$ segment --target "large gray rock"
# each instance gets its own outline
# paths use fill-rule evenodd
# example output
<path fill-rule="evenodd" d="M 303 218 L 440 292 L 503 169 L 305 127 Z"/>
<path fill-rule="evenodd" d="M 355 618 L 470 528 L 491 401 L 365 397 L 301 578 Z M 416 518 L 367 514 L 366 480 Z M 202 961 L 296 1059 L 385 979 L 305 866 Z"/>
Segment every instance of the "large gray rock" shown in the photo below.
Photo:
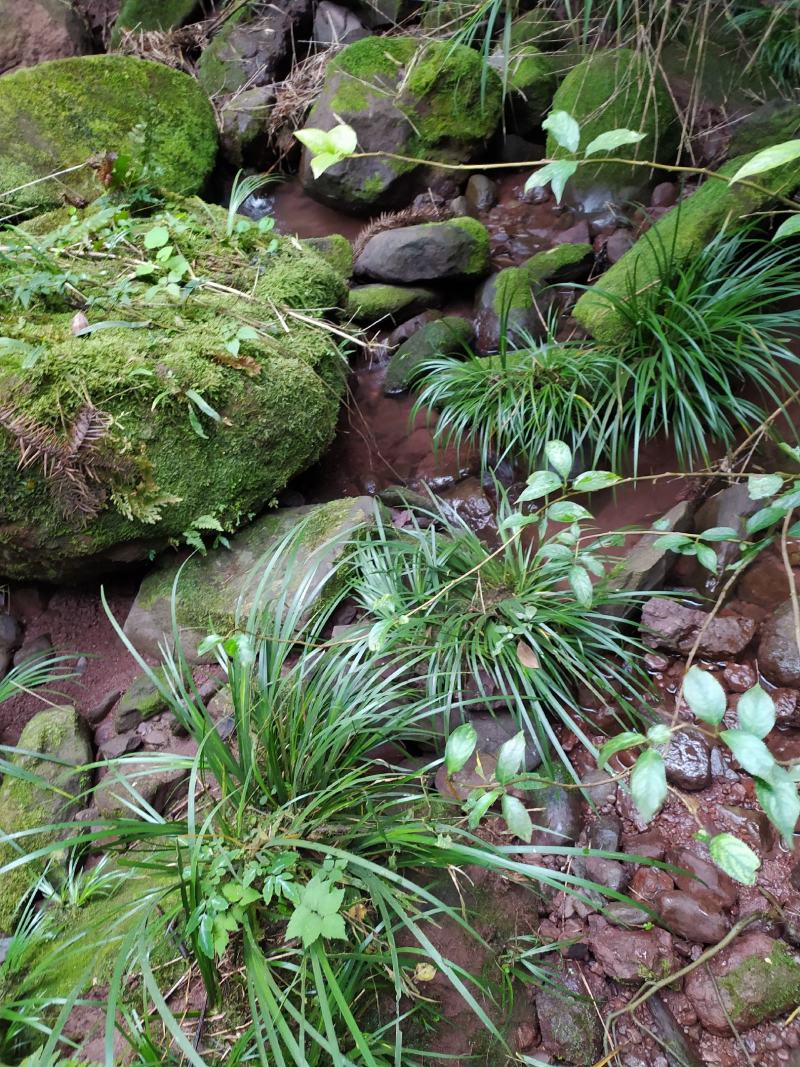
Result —
<path fill-rule="evenodd" d="M 410 387 L 417 369 L 426 361 L 435 357 L 452 355 L 464 357 L 474 338 L 474 329 L 469 321 L 458 316 L 447 316 L 424 326 L 400 346 L 391 358 L 384 378 L 384 391 L 388 396 L 402 393 Z"/>
<path fill-rule="evenodd" d="M 265 566 L 291 531 L 303 524 L 295 549 L 287 553 L 260 593 L 259 604 L 264 608 L 286 589 L 288 597 L 300 596 L 307 611 L 336 570 L 349 541 L 359 527 L 372 521 L 374 502 L 366 496 L 317 505 L 282 509 L 263 516 L 231 538 L 230 549 L 212 550 L 205 556 L 193 556 L 183 567 L 176 591 L 175 614 L 183 651 L 191 662 L 203 661 L 196 648 L 209 632 L 227 633 L 235 629 L 237 614 L 245 621 L 252 607 Z M 125 634 L 140 652 L 158 657 L 161 644 L 173 645 L 172 588 L 181 563 L 167 562 L 144 579 L 125 624 Z"/>
<path fill-rule="evenodd" d="M 0 74 L 25 66 L 33 66 L 45 60 L 58 59 L 87 54 L 92 51 L 92 40 L 87 25 L 70 2 L 63 0 L 30 0 L 24 4 L 16 0 L 0 0 Z"/>
<path fill-rule="evenodd" d="M 382 231 L 368 240 L 356 262 L 356 273 L 378 281 L 394 283 L 406 283 L 480 277 L 488 272 L 490 252 L 489 236 L 485 227 L 475 219 L 464 217 L 438 222 L 426 223 Z"/>
<path fill-rule="evenodd" d="M 686 570 L 686 581 L 711 599 L 715 599 L 728 577 L 728 568 L 739 558 L 741 551 L 739 540 L 746 537 L 745 527 L 747 519 L 763 506 L 763 502 L 750 499 L 745 482 L 739 482 L 731 485 L 710 497 L 697 511 L 694 522 L 694 532 L 700 534 L 709 529 L 728 526 L 736 531 L 736 540 L 717 542 L 713 545 L 719 565 L 712 573 L 691 558 Z"/>
<path fill-rule="evenodd" d="M 647 643 L 652 646 L 684 654 L 690 653 L 699 637 L 698 653 L 714 657 L 732 657 L 743 651 L 757 633 L 755 620 L 739 615 L 716 616 L 709 623 L 707 613 L 683 606 L 678 601 L 656 596 L 645 604 L 642 614 L 642 627 Z"/>
<path fill-rule="evenodd" d="M 792 600 L 787 600 L 776 611 L 763 627 L 758 650 L 758 665 L 767 680 L 778 686 L 795 687 L 800 686 L 800 636 L 795 625 Z"/>
<path fill-rule="evenodd" d="M 0 786 L 0 830 L 7 835 L 69 820 L 86 802 L 80 796 L 90 783 L 90 774 L 81 770 L 92 758 L 87 729 L 73 706 L 50 708 L 35 715 L 26 725 L 19 739 L 13 762 L 27 777 L 22 779 L 8 772 Z M 0 932 L 10 932 L 21 899 L 42 872 L 44 863 L 34 861 L 0 875 Z M 45 847 L 53 840 L 53 833 L 44 830 L 19 840 L 17 849 L 11 843 L 0 843 L 0 867 L 19 857 L 19 847 L 29 853 Z"/>
<path fill-rule="evenodd" d="M 350 44 L 369 35 L 369 32 L 354 12 L 330 0 L 322 0 L 317 9 L 314 20 L 313 29 L 313 39 L 316 44 L 325 48 L 335 44 L 344 45 Z"/>
<path fill-rule="evenodd" d="M 344 48 L 327 63 L 325 85 L 306 122 L 307 127 L 329 130 L 342 121 L 357 132 L 359 153 L 392 153 L 407 157 L 406 161 L 371 155 L 343 160 L 315 179 L 311 171 L 309 151 L 303 153 L 302 176 L 305 189 L 315 198 L 341 210 L 366 215 L 407 205 L 415 195 L 442 178 L 442 171 L 432 171 L 423 161 L 462 163 L 478 157 L 499 123 L 502 107 L 502 84 L 496 73 L 487 70 L 479 54 L 466 46 L 443 42 L 424 43 L 415 37 L 368 37 Z"/>

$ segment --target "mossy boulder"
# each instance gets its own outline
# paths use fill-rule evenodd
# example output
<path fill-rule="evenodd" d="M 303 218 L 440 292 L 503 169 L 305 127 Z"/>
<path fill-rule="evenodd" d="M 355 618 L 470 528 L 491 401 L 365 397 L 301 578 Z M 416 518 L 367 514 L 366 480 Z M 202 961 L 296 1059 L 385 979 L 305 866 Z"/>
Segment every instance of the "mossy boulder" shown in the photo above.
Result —
<path fill-rule="evenodd" d="M 306 239 L 304 243 L 328 263 L 345 279 L 349 279 L 353 273 L 354 263 L 354 254 L 353 247 L 348 239 L 340 234 L 331 234 L 326 236 Z"/>
<path fill-rule="evenodd" d="M 217 149 L 217 126 L 209 100 L 193 78 L 161 64 L 123 55 L 99 55 L 57 60 L 9 74 L 0 78 L 0 204 L 3 213 L 42 210 L 63 203 L 94 199 L 105 190 L 87 161 L 113 152 L 127 157 L 148 182 L 184 195 L 200 190 L 213 166 Z M 48 181 L 37 181 L 70 167 L 81 168 Z"/>
<path fill-rule="evenodd" d="M 800 103 L 786 100 L 778 100 L 767 103 L 756 108 L 734 125 L 729 152 L 733 156 L 751 153 L 796 138 L 800 130 Z"/>
<path fill-rule="evenodd" d="M 532 138 L 538 133 L 542 122 L 551 108 L 553 98 L 558 86 L 558 58 L 541 51 L 532 44 L 512 54 L 507 66 L 507 93 L 505 106 L 507 125 L 510 130 L 525 138 Z"/>
<path fill-rule="evenodd" d="M 645 291 L 658 279 L 664 258 L 664 249 L 668 249 L 673 263 L 679 265 L 690 261 L 724 225 L 735 225 L 737 221 L 769 208 L 777 197 L 788 195 L 800 185 L 800 163 L 795 161 L 760 175 L 755 181 L 759 188 L 740 183 L 731 186 L 727 181 L 751 155 L 734 158 L 719 169 L 719 178 L 708 178 L 697 191 L 674 207 L 637 241 L 631 249 L 579 298 L 573 311 L 574 317 L 596 340 L 611 344 L 624 341 L 629 328 L 626 319 L 614 304 L 614 300 L 626 297 L 632 290 Z"/>
<path fill-rule="evenodd" d="M 294 596 L 301 597 L 304 610 L 309 610 L 334 578 L 350 540 L 360 528 L 373 521 L 375 503 L 368 497 L 355 497 L 322 504 L 281 509 L 263 516 L 231 538 L 229 549 L 214 550 L 203 556 L 195 556 L 183 565 L 175 594 L 175 617 L 185 655 L 192 662 L 203 661 L 197 646 L 210 633 L 228 634 L 238 627 L 245 627 L 252 608 L 264 609 L 284 595 L 289 603 Z M 159 645 L 173 643 L 172 601 L 173 587 L 181 564 L 168 561 L 144 579 L 125 624 L 125 633 L 133 645 L 144 654 L 159 655 Z M 296 540 L 264 581 L 265 565 L 296 530 Z"/>
<path fill-rule="evenodd" d="M 373 283 L 354 287 L 350 291 L 345 309 L 345 317 L 350 321 L 367 325 L 393 323 L 398 324 L 426 309 L 440 306 L 442 297 L 431 289 Z"/>
<path fill-rule="evenodd" d="M 654 74 L 641 54 L 625 48 L 595 52 L 569 71 L 552 99 L 552 110 L 569 112 L 581 126 L 581 146 L 585 147 L 599 134 L 616 128 L 625 128 L 646 134 L 642 142 L 617 149 L 612 153 L 615 157 L 672 162 L 677 146 L 677 116 L 667 85 L 660 73 Z M 639 195 L 651 178 L 650 168 L 617 162 L 581 165 L 568 184 L 568 193 L 588 211 L 599 209 L 609 200 L 621 201 Z M 547 156 L 554 158 L 572 158 L 572 154 L 560 146 L 550 133 L 546 145 Z"/>
<path fill-rule="evenodd" d="M 346 159 L 315 179 L 311 173 L 309 152 L 304 152 L 302 170 L 306 191 L 319 200 L 358 215 L 402 206 L 431 182 L 431 169 L 415 159 L 458 164 L 479 157 L 500 121 L 502 106 L 502 84 L 497 74 L 487 68 L 480 54 L 469 48 L 444 42 L 425 43 L 414 37 L 365 38 L 345 48 L 328 63 L 324 87 L 305 125 L 328 130 L 341 121 L 356 129 L 360 152 L 389 152 L 409 157 L 406 161 L 378 157 Z"/>
<path fill-rule="evenodd" d="M 120 38 L 122 30 L 163 31 L 178 27 L 188 20 L 198 6 L 198 0 L 123 0 L 112 34 L 112 46 L 116 45 Z"/>
<path fill-rule="evenodd" d="M 0 787 L 0 827 L 6 836 L 69 820 L 86 803 L 80 796 L 90 784 L 88 775 L 80 769 L 91 761 L 91 750 L 85 725 L 73 707 L 54 707 L 38 713 L 28 722 L 20 736 L 12 762 L 25 777 L 7 773 Z M 13 927 L 15 914 L 23 897 L 42 872 L 45 864 L 41 861 L 21 865 L 0 875 L 0 933 L 9 933 Z M 30 853 L 47 846 L 54 838 L 53 832 L 44 831 L 0 844 L 0 868 L 24 853 Z"/>
<path fill-rule="evenodd" d="M 344 363 L 329 329 L 308 322 L 342 302 L 346 287 L 341 275 L 309 248 L 255 227 L 227 237 L 225 212 L 198 201 L 174 199 L 143 216 L 108 201 L 71 216 L 65 211 L 38 220 L 30 227 L 58 270 L 70 269 L 71 286 L 56 283 L 45 295 L 19 294 L 20 287 L 36 286 L 41 263 L 20 236 L 14 271 L 0 272 L 0 290 L 8 309 L 0 318 L 0 480 L 0 573 L 14 578 L 67 579 L 142 556 L 171 542 L 198 542 L 202 534 L 233 530 L 266 506 L 293 476 L 315 461 L 333 438 L 344 381 Z M 75 302 L 85 303 L 91 325 L 78 336 L 73 334 Z M 78 248 L 102 255 L 74 259 Z M 30 303 L 23 316 L 14 296 Z M 304 322 L 293 318 L 293 308 L 304 312 Z M 111 258 L 120 241 L 126 250 Z M 23 452 L 28 465 L 18 469 Z"/>
<path fill-rule="evenodd" d="M 392 283 L 409 283 L 461 278 L 479 278 L 488 272 L 490 264 L 490 240 L 486 226 L 469 216 L 385 230 L 376 234 L 367 241 L 356 261 L 356 274 L 377 280 Z"/>
<path fill-rule="evenodd" d="M 398 348 L 389 362 L 384 381 L 384 392 L 388 395 L 395 395 L 405 391 L 411 386 L 420 366 L 426 361 L 439 356 L 466 356 L 474 339 L 474 328 L 468 320 L 458 316 L 446 316 L 422 327 Z"/>

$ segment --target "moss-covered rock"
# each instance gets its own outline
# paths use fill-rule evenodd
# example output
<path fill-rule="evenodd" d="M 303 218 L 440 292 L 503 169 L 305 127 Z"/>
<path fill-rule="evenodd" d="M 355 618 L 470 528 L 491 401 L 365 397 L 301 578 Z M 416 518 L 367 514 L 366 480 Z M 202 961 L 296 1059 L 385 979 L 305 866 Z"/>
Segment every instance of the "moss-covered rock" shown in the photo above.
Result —
<path fill-rule="evenodd" d="M 355 287 L 350 290 L 345 310 L 346 318 L 357 323 L 370 324 L 391 322 L 399 323 L 426 309 L 440 306 L 442 297 L 431 289 L 374 283 Z"/>
<path fill-rule="evenodd" d="M 375 506 L 371 498 L 361 497 L 333 501 L 325 504 L 281 509 L 266 515 L 242 530 L 230 541 L 230 548 L 192 557 L 183 567 L 176 590 L 175 613 L 184 652 L 191 662 L 199 662 L 198 643 L 210 633 L 228 634 L 235 629 L 239 618 L 243 627 L 259 593 L 257 606 L 262 609 L 285 593 L 288 602 L 295 594 L 303 597 L 303 607 L 309 610 L 336 572 L 349 541 L 357 529 L 372 521 Z M 172 642 L 172 591 L 180 564 L 167 562 L 144 579 L 125 624 L 125 634 L 141 653 L 159 655 L 159 645 Z M 298 539 L 262 587 L 264 564 L 295 529 Z"/>
<path fill-rule="evenodd" d="M 512 21 L 510 31 L 510 43 L 512 50 L 522 49 L 532 45 L 538 49 L 559 48 L 568 42 L 569 35 L 564 21 L 552 17 L 547 10 L 538 7 L 520 14 Z"/>
<path fill-rule="evenodd" d="M 674 207 L 634 244 L 632 248 L 580 297 L 572 313 L 578 322 L 598 340 L 611 344 L 624 341 L 628 329 L 625 318 L 614 305 L 614 298 L 626 297 L 635 286 L 637 291 L 646 291 L 659 276 L 666 248 L 675 264 L 685 263 L 695 256 L 722 227 L 769 207 L 776 197 L 789 194 L 800 185 L 800 165 L 796 161 L 758 176 L 756 183 L 760 189 L 741 183 L 731 185 L 724 179 L 731 177 L 750 156 L 732 159 L 718 171 L 720 178 L 708 178 L 697 191 Z"/>
<path fill-rule="evenodd" d="M 558 84 L 557 72 L 559 64 L 557 58 L 541 51 L 535 46 L 530 45 L 515 52 L 509 60 L 507 68 L 507 94 L 505 107 L 508 128 L 523 137 L 532 138 L 538 131 L 544 118 L 550 109 Z"/>
<path fill-rule="evenodd" d="M 161 692 L 148 675 L 142 672 L 134 680 L 121 697 L 114 711 L 114 724 L 117 732 L 121 733 L 135 728 L 141 723 L 167 709 L 168 705 Z M 160 672 L 162 684 L 164 684 L 163 672 Z"/>
<path fill-rule="evenodd" d="M 113 152 L 127 157 L 149 182 L 185 195 L 199 191 L 214 164 L 217 147 L 217 128 L 211 103 L 192 77 L 160 64 L 129 56 L 103 55 L 56 60 L 6 75 L 0 81 L 0 204 L 2 212 L 40 210 L 63 203 L 66 195 L 73 201 L 94 200 L 104 189 L 87 160 Z M 47 181 L 37 180 L 70 167 L 81 168 Z"/>
<path fill-rule="evenodd" d="M 27 777 L 21 778 L 8 773 L 0 786 L 0 825 L 5 836 L 69 820 L 84 803 L 79 796 L 89 786 L 89 777 L 79 769 L 91 761 L 91 751 L 84 723 L 73 707 L 54 707 L 38 713 L 26 725 L 19 739 L 13 762 Z M 21 900 L 42 872 L 44 862 L 32 862 L 16 867 L 0 876 L 0 933 L 9 933 L 13 927 L 14 917 Z M 47 846 L 54 834 L 43 831 L 11 842 L 0 843 L 0 868 L 11 862 L 23 853 L 30 853 Z"/>
<path fill-rule="evenodd" d="M 345 279 L 349 279 L 353 273 L 354 263 L 354 256 L 353 247 L 348 239 L 340 234 L 331 234 L 326 236 L 306 239 L 305 244 L 327 262 Z"/>
<path fill-rule="evenodd" d="M 734 126 L 729 151 L 731 156 L 753 153 L 767 147 L 795 139 L 800 131 L 800 104 L 790 101 L 773 101 L 756 108 Z"/>
<path fill-rule="evenodd" d="M 470 20 L 475 18 L 476 6 L 473 0 L 424 0 L 420 17 L 422 25 L 426 30 L 451 33 L 455 33 L 464 28 Z"/>
<path fill-rule="evenodd" d="M 613 51 L 597 52 L 589 56 L 572 69 L 563 80 L 552 101 L 552 111 L 567 111 L 581 126 L 581 146 L 585 146 L 599 134 L 617 128 L 631 129 L 645 134 L 644 140 L 635 145 L 624 146 L 614 151 L 615 157 L 671 162 L 677 148 L 677 115 L 665 81 L 659 73 L 654 76 L 643 55 L 622 47 Z M 569 194 L 591 212 L 610 199 L 620 201 L 636 195 L 649 183 L 649 168 L 618 163 L 601 163 L 580 166 L 568 185 Z M 571 153 L 560 147 L 551 133 L 547 142 L 547 156 L 555 158 L 571 157 Z"/>
<path fill-rule="evenodd" d="M 116 45 L 121 35 L 122 30 L 141 30 L 145 31 L 168 30 L 181 26 L 191 16 L 198 5 L 197 0 L 123 0 L 112 34 L 112 46 Z"/>
<path fill-rule="evenodd" d="M 388 396 L 405 392 L 411 385 L 420 365 L 426 361 L 438 356 L 457 355 L 466 356 L 474 337 L 474 330 L 470 321 L 458 316 L 447 316 L 425 325 L 399 347 L 388 364 L 384 381 L 384 391 Z"/>
<path fill-rule="evenodd" d="M 410 157 L 405 161 L 374 157 L 343 160 L 315 179 L 311 173 L 307 149 L 303 159 L 303 179 L 306 189 L 317 199 L 352 212 L 367 214 L 406 203 L 417 188 L 425 188 L 431 174 L 428 168 L 413 159 L 458 163 L 477 157 L 496 128 L 501 115 L 502 87 L 498 75 L 486 67 L 480 55 L 468 47 L 441 42 L 423 43 L 416 37 L 365 38 L 344 49 L 328 63 L 324 88 L 309 117 L 307 126 L 329 130 L 341 120 L 356 129 L 361 152 L 389 152 Z"/>
<path fill-rule="evenodd" d="M 261 233 L 256 226 L 228 238 L 225 212 L 196 200 L 172 200 L 156 212 L 141 217 L 118 205 L 102 203 L 57 227 L 67 212 L 39 220 L 35 230 L 57 270 L 70 269 L 71 284 L 65 287 L 58 272 L 48 293 L 19 293 L 20 286 L 37 287 L 41 263 L 20 238 L 15 270 L 0 274 L 0 290 L 10 311 L 0 318 L 0 334 L 7 338 L 0 352 L 0 489 L 4 512 L 0 526 L 0 573 L 14 577 L 65 579 L 116 561 L 139 558 L 172 540 L 197 542 L 202 533 L 234 529 L 268 504 L 292 477 L 318 458 L 334 435 L 345 366 L 328 329 L 293 319 L 291 308 L 321 315 L 344 300 L 345 284 L 340 274 L 311 250 L 290 239 Z M 77 291 L 92 325 L 79 337 L 71 327 Z M 125 249 L 117 259 L 74 258 L 75 249 L 117 249 L 122 241 Z M 14 294 L 31 304 L 23 317 L 10 301 Z M 30 463 L 18 469 L 23 449 Z"/>
<path fill-rule="evenodd" d="M 356 273 L 377 280 L 392 283 L 411 283 L 453 278 L 478 278 L 488 273 L 490 262 L 490 238 L 485 226 L 477 220 L 470 217 L 460 217 L 449 220 L 395 228 L 377 233 L 367 241 L 356 262 Z"/>

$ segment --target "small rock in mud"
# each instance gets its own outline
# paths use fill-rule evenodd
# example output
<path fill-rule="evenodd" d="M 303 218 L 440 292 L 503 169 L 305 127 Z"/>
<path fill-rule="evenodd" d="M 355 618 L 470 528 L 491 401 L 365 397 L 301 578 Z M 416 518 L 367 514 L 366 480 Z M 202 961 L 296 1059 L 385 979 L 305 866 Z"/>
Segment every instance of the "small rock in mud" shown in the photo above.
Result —
<path fill-rule="evenodd" d="M 646 641 L 653 646 L 688 654 L 694 646 L 701 628 L 705 626 L 698 649 L 699 655 L 713 657 L 737 655 L 748 645 L 755 635 L 756 627 L 754 620 L 741 616 L 732 615 L 714 618 L 706 627 L 707 613 L 687 607 L 671 599 L 657 597 L 650 600 L 645 604 L 642 615 L 642 627 L 646 634 Z"/>
<path fill-rule="evenodd" d="M 497 201 L 497 185 L 493 180 L 482 174 L 473 174 L 467 184 L 465 195 L 469 213 L 476 215 L 488 211 Z"/>
<path fill-rule="evenodd" d="M 617 784 L 612 775 L 606 771 L 591 767 L 582 777 L 582 783 L 584 791 L 594 805 L 601 808 L 612 801 L 616 797 Z"/>
<path fill-rule="evenodd" d="M 41 634 L 24 643 L 22 647 L 17 650 L 13 658 L 13 664 L 15 667 L 31 659 L 38 659 L 48 657 L 53 651 L 53 646 L 50 634 Z"/>
<path fill-rule="evenodd" d="M 711 894 L 717 901 L 720 908 L 729 911 L 736 903 L 738 896 L 736 885 L 731 878 L 709 860 L 697 855 L 696 848 L 670 849 L 666 856 L 667 861 L 680 870 L 672 875 L 678 888 L 692 894 L 698 889 Z"/>
<path fill-rule="evenodd" d="M 749 664 L 731 663 L 724 668 L 722 677 L 725 687 L 731 691 L 742 693 L 756 685 L 758 678 L 757 671 Z"/>
<path fill-rule="evenodd" d="M 800 695 L 796 689 L 779 688 L 770 693 L 775 707 L 776 725 L 782 729 L 800 727 L 800 708 L 798 708 L 798 699 Z"/>
<path fill-rule="evenodd" d="M 764 608 L 772 610 L 776 604 L 780 604 L 790 595 L 790 588 L 785 567 L 778 551 L 773 548 L 762 553 L 746 570 L 737 584 L 736 593 L 738 598 Z M 796 589 L 800 590 L 800 577 L 793 569 L 792 577 Z"/>
<path fill-rule="evenodd" d="M 674 933 L 691 941 L 707 944 L 713 944 L 720 940 L 728 931 L 728 923 L 719 910 L 719 902 L 712 894 L 696 890 L 694 896 L 678 890 L 662 894 L 658 903 L 658 909 L 662 922 Z"/>
<path fill-rule="evenodd" d="M 635 871 L 630 886 L 630 896 L 649 904 L 655 905 L 663 893 L 672 891 L 675 887 L 672 877 L 665 871 L 658 868 L 641 866 Z"/>
<path fill-rule="evenodd" d="M 22 642 L 22 629 L 17 619 L 12 614 L 0 614 L 0 653 L 9 653 L 14 651 L 19 648 Z"/>
<path fill-rule="evenodd" d="M 710 746 L 700 730 L 690 727 L 675 732 L 665 755 L 665 762 L 667 778 L 670 784 L 689 792 L 701 790 L 711 785 Z"/>
<path fill-rule="evenodd" d="M 800 999 L 800 961 L 784 944 L 758 932 L 746 932 L 707 965 L 692 972 L 686 979 L 685 991 L 704 1027 L 716 1034 L 729 1034 L 732 1026 L 737 1031 L 745 1030 L 767 1019 L 774 1018 L 795 1007 Z"/>
<path fill-rule="evenodd" d="M 792 601 L 788 599 L 764 625 L 758 648 L 758 660 L 759 668 L 767 680 L 775 685 L 789 687 L 800 687 L 800 653 L 795 632 Z"/>
<path fill-rule="evenodd" d="M 673 971 L 675 962 L 671 935 L 660 927 L 649 930 L 622 930 L 613 926 L 598 916 L 589 916 L 589 944 L 594 957 L 601 965 L 608 976 L 625 983 L 637 983 L 660 979 Z"/>
<path fill-rule="evenodd" d="M 620 260 L 625 253 L 634 245 L 634 238 L 629 229 L 617 229 L 605 240 L 605 254 L 609 264 L 612 265 Z"/>
<path fill-rule="evenodd" d="M 678 188 L 673 182 L 661 182 L 656 185 L 651 193 L 650 202 L 651 207 L 669 207 L 675 204 L 678 198 Z"/>
<path fill-rule="evenodd" d="M 577 839 L 582 826 L 580 793 L 577 789 L 554 785 L 530 793 L 528 806 L 535 829 L 531 843 L 539 845 L 572 845 Z"/>

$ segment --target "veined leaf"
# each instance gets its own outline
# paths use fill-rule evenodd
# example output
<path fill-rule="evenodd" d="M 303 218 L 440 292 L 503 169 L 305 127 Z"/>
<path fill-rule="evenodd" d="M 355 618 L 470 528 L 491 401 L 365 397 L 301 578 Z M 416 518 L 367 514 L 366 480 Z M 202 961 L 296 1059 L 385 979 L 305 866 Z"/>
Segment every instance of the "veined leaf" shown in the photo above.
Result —
<path fill-rule="evenodd" d="M 774 496 L 781 490 L 783 483 L 783 479 L 781 475 L 777 474 L 752 474 L 748 477 L 747 484 L 748 494 L 751 500 L 758 500 Z"/>
<path fill-rule="evenodd" d="M 597 762 L 600 769 L 604 769 L 610 758 L 618 752 L 646 743 L 647 739 L 644 734 L 637 732 L 623 732 L 605 742 L 600 749 Z"/>
<path fill-rule="evenodd" d="M 756 873 L 762 864 L 759 858 L 749 846 L 730 833 L 720 833 L 713 837 L 708 844 L 711 856 L 715 863 L 727 874 L 736 881 L 745 885 L 754 885 L 756 881 Z"/>
<path fill-rule="evenodd" d="M 643 133 L 621 128 L 601 133 L 588 144 L 583 153 L 585 157 L 601 152 L 612 153 L 616 149 L 625 145 L 639 143 L 647 136 Z"/>
<path fill-rule="evenodd" d="M 785 219 L 778 228 L 771 240 L 776 241 L 800 233 L 800 213 L 796 213 Z"/>
<path fill-rule="evenodd" d="M 738 723 L 741 730 L 748 732 L 758 738 L 765 738 L 775 726 L 776 716 L 774 700 L 760 685 L 756 685 L 743 694 L 739 699 L 737 710 Z"/>
<path fill-rule="evenodd" d="M 577 492 L 591 492 L 601 490 L 612 486 L 621 480 L 621 476 L 609 471 L 593 470 L 584 472 L 574 479 L 572 486 L 573 490 Z"/>
<path fill-rule="evenodd" d="M 477 732 L 471 723 L 464 723 L 455 729 L 450 735 L 446 744 L 444 757 L 446 770 L 451 775 L 462 769 L 470 758 L 475 750 L 478 738 Z"/>
<path fill-rule="evenodd" d="M 577 121 L 566 111 L 555 111 L 550 113 L 542 123 L 542 128 L 551 133 L 559 146 L 571 152 L 577 152 L 580 142 L 580 127 Z"/>
<path fill-rule="evenodd" d="M 551 471 L 541 470 L 533 473 L 527 480 L 527 485 L 518 498 L 517 503 L 523 503 L 537 499 L 561 488 L 563 484 L 561 477 Z"/>
<path fill-rule="evenodd" d="M 524 732 L 522 730 L 502 744 L 498 752 L 495 772 L 497 780 L 502 783 L 506 783 L 515 777 L 522 767 L 525 755 L 525 749 L 526 745 Z"/>
<path fill-rule="evenodd" d="M 702 670 L 694 665 L 684 676 L 683 693 L 684 699 L 695 716 L 705 722 L 712 724 L 717 724 L 722 721 L 726 708 L 727 699 L 724 688 L 711 673 Z"/>
<path fill-rule="evenodd" d="M 525 806 L 518 798 L 505 794 L 501 802 L 501 808 L 503 816 L 509 831 L 527 843 L 531 842 L 533 826 L 530 816 Z"/>
<path fill-rule="evenodd" d="M 638 758 L 631 774 L 631 793 L 635 804 L 644 822 L 649 822 L 660 809 L 667 795 L 667 786 L 665 766 L 663 758 L 655 749 L 646 749 Z"/>
<path fill-rule="evenodd" d="M 741 729 L 723 730 L 719 736 L 723 742 L 727 744 L 737 761 L 749 774 L 765 780 L 769 779 L 776 764 L 774 757 L 761 739 L 753 734 Z"/>
<path fill-rule="evenodd" d="M 563 479 L 569 475 L 572 466 L 573 460 L 572 452 L 568 445 L 562 441 L 555 440 L 547 443 L 544 449 L 545 455 L 548 461 Z"/>
<path fill-rule="evenodd" d="M 533 188 L 544 187 L 551 183 L 557 203 L 560 203 L 566 183 L 578 168 L 578 162 L 569 160 L 562 160 L 545 165 L 529 177 L 525 184 L 525 192 Z"/>
<path fill-rule="evenodd" d="M 747 162 L 740 167 L 730 180 L 730 185 L 745 178 L 760 174 L 792 161 L 800 156 L 800 139 L 795 139 L 765 149 L 757 153 Z"/>

